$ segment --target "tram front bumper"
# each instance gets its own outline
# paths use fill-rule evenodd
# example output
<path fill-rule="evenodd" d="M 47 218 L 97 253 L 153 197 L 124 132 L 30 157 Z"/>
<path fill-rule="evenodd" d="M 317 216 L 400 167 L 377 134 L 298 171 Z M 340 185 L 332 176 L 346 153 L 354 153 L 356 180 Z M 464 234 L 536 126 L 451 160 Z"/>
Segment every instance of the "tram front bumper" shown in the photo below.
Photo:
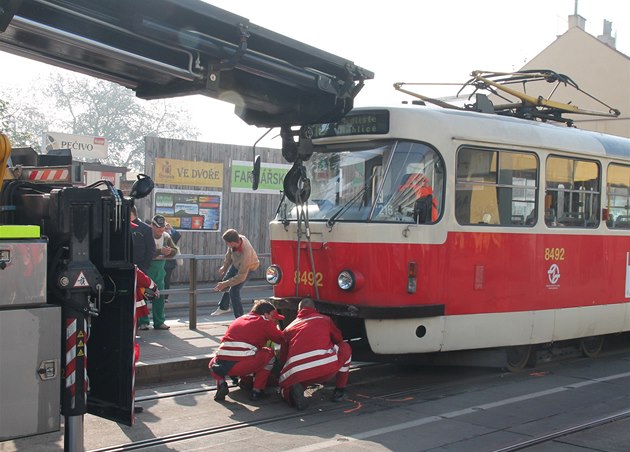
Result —
<path fill-rule="evenodd" d="M 333 316 L 366 319 L 393 319 L 420 318 L 442 316 L 445 314 L 445 308 L 443 304 L 422 305 L 412 306 L 367 306 L 336 303 L 318 300 L 314 300 L 316 308 L 321 313 Z M 276 305 L 279 310 L 297 311 L 299 302 L 306 297 L 272 297 L 271 301 Z"/>

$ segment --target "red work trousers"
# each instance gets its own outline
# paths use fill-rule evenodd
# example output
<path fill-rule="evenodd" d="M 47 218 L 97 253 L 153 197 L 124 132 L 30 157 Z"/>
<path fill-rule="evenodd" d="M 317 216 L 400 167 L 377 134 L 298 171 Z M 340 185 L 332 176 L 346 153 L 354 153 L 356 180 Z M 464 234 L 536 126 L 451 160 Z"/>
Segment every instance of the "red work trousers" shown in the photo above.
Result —
<path fill-rule="evenodd" d="M 266 387 L 268 378 L 270 374 L 275 356 L 274 351 L 267 347 L 263 347 L 256 352 L 253 356 L 246 357 L 238 361 L 234 365 L 228 372 L 227 376 L 241 377 L 247 375 L 254 374 L 254 380 L 253 389 L 262 390 Z M 225 378 L 212 371 L 212 365 L 217 358 L 215 356 L 210 363 L 211 375 L 218 383 Z"/>
<path fill-rule="evenodd" d="M 337 357 L 337 361 L 329 364 L 307 369 L 293 374 L 280 383 L 280 390 L 283 398 L 290 403 L 289 388 L 295 384 L 300 384 L 305 387 L 311 384 L 317 384 L 326 382 L 335 378 L 336 388 L 345 388 L 347 384 L 349 375 L 349 367 L 352 353 L 351 346 L 345 342 L 341 342 L 338 346 Z"/>

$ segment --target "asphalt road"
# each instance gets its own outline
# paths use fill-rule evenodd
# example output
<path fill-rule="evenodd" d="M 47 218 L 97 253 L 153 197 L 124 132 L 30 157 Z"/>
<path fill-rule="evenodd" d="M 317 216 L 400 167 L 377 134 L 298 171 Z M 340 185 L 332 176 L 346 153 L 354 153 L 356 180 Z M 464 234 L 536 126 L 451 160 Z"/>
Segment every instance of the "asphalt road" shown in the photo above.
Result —
<path fill-rule="evenodd" d="M 128 427 L 88 415 L 85 419 L 85 450 L 203 451 L 207 450 L 240 451 L 250 449 L 265 451 L 293 450 L 297 451 L 338 450 L 375 451 L 506 451 L 510 450 L 627 452 L 630 441 L 630 391 L 630 352 L 626 350 L 594 359 L 581 358 L 546 364 L 520 373 L 505 373 L 491 368 L 384 365 L 364 365 L 351 371 L 347 400 L 337 404 L 330 401 L 332 386 L 314 387 L 308 391 L 310 406 L 301 413 L 288 406 L 270 388 L 271 397 L 261 402 L 250 402 L 245 391 L 232 388 L 224 404 L 213 401 L 214 389 L 202 380 L 138 391 L 136 397 L 143 398 L 144 412 L 138 415 L 136 425 Z M 61 450 L 63 438 L 61 432 L 0 444 L 2 452 L 21 450 L 47 451 Z"/>

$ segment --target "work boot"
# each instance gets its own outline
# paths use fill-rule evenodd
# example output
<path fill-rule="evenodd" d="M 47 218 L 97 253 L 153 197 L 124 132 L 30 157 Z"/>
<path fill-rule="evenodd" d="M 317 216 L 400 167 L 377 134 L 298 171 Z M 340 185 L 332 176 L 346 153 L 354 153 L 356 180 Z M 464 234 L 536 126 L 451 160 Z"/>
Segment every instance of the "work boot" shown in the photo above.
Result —
<path fill-rule="evenodd" d="M 253 389 L 250 394 L 249 400 L 253 401 L 257 401 L 265 399 L 269 397 L 269 395 L 265 392 L 266 391 Z"/>
<path fill-rule="evenodd" d="M 301 411 L 306 409 L 308 406 L 308 402 L 304 394 L 304 390 L 301 384 L 295 384 L 290 387 L 290 397 L 292 402 L 297 409 Z"/>
<path fill-rule="evenodd" d="M 218 384 L 214 398 L 215 401 L 224 401 L 229 392 L 229 390 L 227 382 L 223 381 L 222 382 Z"/>
<path fill-rule="evenodd" d="M 334 402 L 341 402 L 344 400 L 345 396 L 345 389 L 341 388 L 335 388 L 333 392 L 331 400 Z"/>

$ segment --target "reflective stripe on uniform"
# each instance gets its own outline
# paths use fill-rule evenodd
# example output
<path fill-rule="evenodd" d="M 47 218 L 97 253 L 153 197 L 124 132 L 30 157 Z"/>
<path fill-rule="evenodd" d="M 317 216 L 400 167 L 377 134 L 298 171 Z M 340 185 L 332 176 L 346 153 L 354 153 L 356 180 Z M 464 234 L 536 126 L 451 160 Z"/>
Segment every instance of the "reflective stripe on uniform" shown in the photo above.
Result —
<path fill-rule="evenodd" d="M 222 349 L 224 350 L 219 349 L 216 353 L 216 355 L 214 356 L 221 357 L 230 356 L 235 357 L 239 357 L 254 356 L 257 352 L 253 350 L 230 350 Z"/>
<path fill-rule="evenodd" d="M 254 356 L 259 348 L 250 344 L 243 342 L 227 341 L 221 343 L 216 353 L 217 357 L 225 356 L 236 357 L 241 357 Z"/>
<path fill-rule="evenodd" d="M 280 383 L 294 374 L 301 371 L 318 367 L 328 364 L 337 362 L 338 359 L 336 355 L 332 355 L 315 361 L 308 362 L 303 364 L 297 365 L 288 370 L 282 374 L 279 380 Z"/>
<path fill-rule="evenodd" d="M 339 370 L 339 372 L 349 372 L 349 366 L 351 362 L 351 355 L 344 364 Z"/>
<path fill-rule="evenodd" d="M 305 359 L 310 358 L 315 356 L 328 355 L 336 353 L 336 350 L 332 349 L 326 349 L 328 350 L 321 349 L 317 349 L 319 350 L 314 350 L 297 355 L 291 357 L 286 361 L 285 366 L 288 366 L 295 362 Z"/>
<path fill-rule="evenodd" d="M 256 351 L 257 347 L 248 343 L 243 342 L 225 341 L 220 344 L 219 349 L 226 347 L 241 348 L 250 349 Z"/>

